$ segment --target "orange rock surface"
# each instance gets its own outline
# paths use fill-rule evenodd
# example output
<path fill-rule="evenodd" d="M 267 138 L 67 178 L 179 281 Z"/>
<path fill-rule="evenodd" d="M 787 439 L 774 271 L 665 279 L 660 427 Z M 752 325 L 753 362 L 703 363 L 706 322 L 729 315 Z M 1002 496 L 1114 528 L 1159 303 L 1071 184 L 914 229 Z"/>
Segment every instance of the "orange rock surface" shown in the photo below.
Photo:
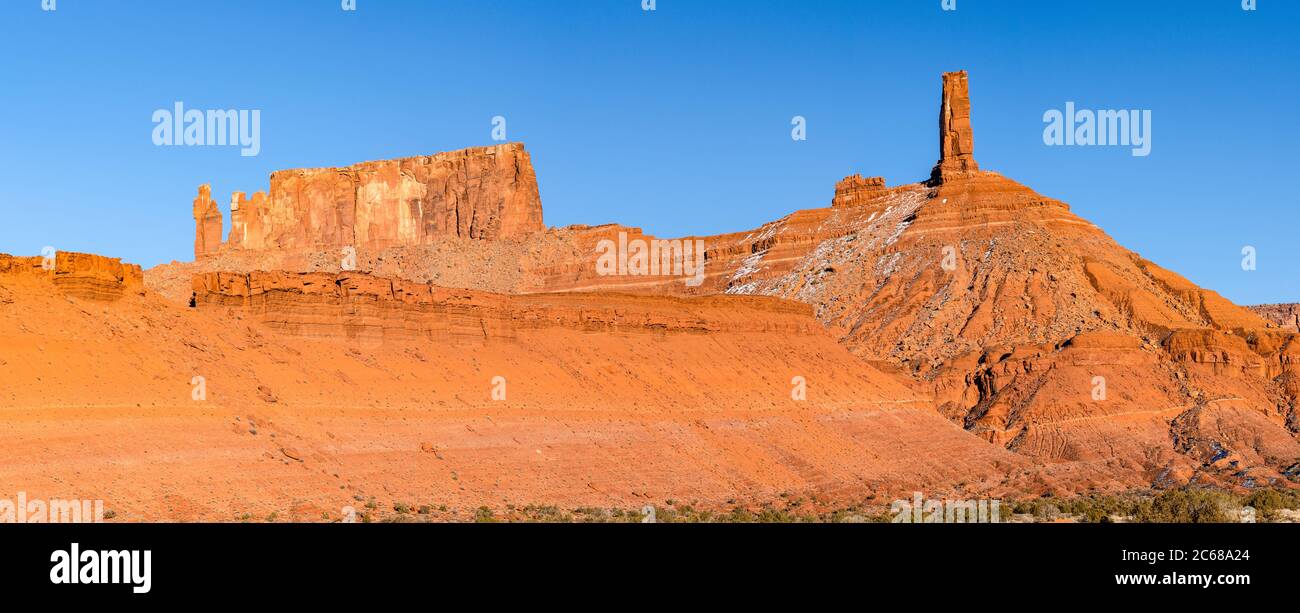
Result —
<path fill-rule="evenodd" d="M 931 389 L 936 410 L 989 442 L 1045 461 L 1082 464 L 1112 475 L 1118 482 L 1164 485 L 1198 478 L 1236 486 L 1285 481 L 1297 473 L 1296 336 L 1118 245 L 1099 228 L 1072 213 L 1068 206 L 996 173 L 980 171 L 973 157 L 968 78 L 963 73 L 944 74 L 940 128 L 941 158 L 931 181 L 889 188 L 880 180 L 852 176 L 836 185 L 831 208 L 803 210 L 752 231 L 703 238 L 708 254 L 703 285 L 691 286 L 674 276 L 601 275 L 594 255 L 602 241 L 656 241 L 638 229 L 614 225 L 554 229 L 514 242 L 514 248 L 440 245 L 435 258 L 420 252 L 378 251 L 364 254 L 360 269 L 445 284 L 507 292 L 626 292 L 663 295 L 765 295 L 803 302 L 843 345 L 866 362 L 897 370 Z M 475 261 L 492 272 L 486 281 L 459 273 Z M 1240 427 L 1209 428 L 1221 413 Z M 331 270 L 318 257 L 312 270 Z M 1225 449 L 1235 460 L 1221 462 Z"/>
<path fill-rule="evenodd" d="M 193 207 L 192 211 L 196 226 L 196 231 L 194 252 L 196 260 L 213 255 L 219 251 L 222 245 L 223 225 L 223 219 L 219 208 L 216 203 L 211 197 L 211 186 L 207 184 L 200 186 L 198 195 L 193 202 Z"/>
<path fill-rule="evenodd" d="M 455 510 L 533 504 L 635 508 L 672 498 L 717 507 L 774 500 L 784 492 L 816 493 L 830 501 L 948 490 L 998 491 L 1009 474 L 1029 473 L 1029 462 L 979 439 L 934 412 L 922 389 L 860 363 L 809 316 L 809 306 L 770 298 L 722 296 L 687 298 L 584 294 L 509 296 L 352 274 L 267 273 L 201 275 L 194 280 L 196 309 L 129 291 L 111 302 L 63 297 L 46 275 L 22 284 L 0 275 L 11 296 L 0 308 L 0 412 L 6 425 L 0 438 L 7 451 L 0 489 L 27 492 L 29 498 L 99 498 L 123 520 L 235 520 L 246 514 L 316 522 L 364 499 L 444 504 Z M 806 401 L 792 397 L 792 378 L 806 378 Z"/>
<path fill-rule="evenodd" d="M 1292 332 L 1300 333 L 1300 304 L 1276 304 L 1272 305 L 1264 305 L 1252 306 L 1251 309 L 1267 321 L 1275 324 L 1280 328 Z"/>
<path fill-rule="evenodd" d="M 210 197 L 210 186 L 202 186 L 194 207 L 199 237 L 196 243 L 196 259 L 219 251 L 242 250 L 258 251 L 339 248 L 370 249 L 402 245 L 421 245 L 445 236 L 487 240 L 520 237 L 543 229 L 540 195 L 529 155 L 521 144 L 515 143 L 417 157 L 363 163 L 344 168 L 297 169 L 272 173 L 269 193 L 235 193 L 231 201 L 231 232 L 225 244 L 220 241 L 221 217 Z"/>
<path fill-rule="evenodd" d="M 980 170 L 973 156 L 973 129 L 971 123 L 971 104 L 969 90 L 968 75 L 966 71 L 944 73 L 943 79 L 939 121 L 940 131 L 940 159 L 932 173 L 932 180 L 942 182 L 954 177 Z"/>
<path fill-rule="evenodd" d="M 195 262 L 160 266 L 144 273 L 111 260 L 68 255 L 53 272 L 31 259 L 0 259 L 0 406 L 12 426 L 0 439 L 16 458 L 0 474 L 0 487 L 38 489 L 51 497 L 88 487 L 134 518 L 228 519 L 237 513 L 285 509 L 306 520 L 361 496 L 448 502 L 461 508 L 515 504 L 635 506 L 672 497 L 720 507 L 729 500 L 761 502 L 788 490 L 847 505 L 921 489 L 929 494 L 1022 495 L 1210 483 L 1230 488 L 1291 485 L 1300 477 L 1300 336 L 1285 327 L 1284 309 L 1264 309 L 1265 318 L 1130 252 L 1062 203 L 974 163 L 968 76 L 951 72 L 943 76 L 939 162 L 929 180 L 896 187 L 855 174 L 835 186 L 830 207 L 801 210 L 751 231 L 683 239 L 707 248 L 702 284 L 675 274 L 607 274 L 597 255 L 611 245 L 660 245 L 637 228 L 613 225 L 543 229 L 535 179 L 522 147 L 512 145 L 330 170 L 275 173 L 270 195 L 237 196 L 230 241 Z M 202 193 L 194 212 L 201 238 L 213 225 Z M 192 401 L 195 375 L 206 380 L 207 399 Z M 797 376 L 807 383 L 807 400 L 792 397 Z M 356 246 L 355 262 L 340 259 L 340 246 Z M 496 380 L 508 389 L 506 400 L 492 400 Z"/>

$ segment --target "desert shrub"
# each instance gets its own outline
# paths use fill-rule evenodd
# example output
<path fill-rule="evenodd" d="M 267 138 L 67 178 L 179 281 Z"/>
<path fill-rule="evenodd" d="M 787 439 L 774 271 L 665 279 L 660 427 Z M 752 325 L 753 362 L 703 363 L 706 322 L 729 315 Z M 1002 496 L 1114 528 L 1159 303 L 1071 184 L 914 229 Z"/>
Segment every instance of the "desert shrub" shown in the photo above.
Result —
<path fill-rule="evenodd" d="M 1284 509 L 1295 509 L 1300 508 L 1300 492 L 1293 490 L 1280 490 L 1269 489 L 1254 491 L 1242 501 L 1242 505 L 1252 507 L 1264 518 L 1269 520 L 1276 519 L 1278 512 Z"/>
<path fill-rule="evenodd" d="M 1111 523 L 1111 516 L 1133 516 L 1138 505 L 1131 499 L 1109 495 L 1091 495 L 1077 498 L 1062 506 L 1065 512 L 1079 517 L 1081 521 L 1088 523 Z"/>
<path fill-rule="evenodd" d="M 1134 520 L 1141 523 L 1225 523 L 1231 521 L 1226 509 L 1235 505 L 1233 498 L 1222 492 L 1196 488 L 1189 488 L 1166 491 L 1151 499 L 1139 503 L 1134 514 Z"/>

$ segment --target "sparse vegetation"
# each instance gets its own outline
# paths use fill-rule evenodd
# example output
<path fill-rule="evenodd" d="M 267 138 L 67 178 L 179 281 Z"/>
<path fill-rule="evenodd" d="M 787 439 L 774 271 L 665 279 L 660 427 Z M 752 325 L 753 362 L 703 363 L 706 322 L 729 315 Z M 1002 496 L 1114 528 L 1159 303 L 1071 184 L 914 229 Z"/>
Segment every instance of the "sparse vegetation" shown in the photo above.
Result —
<path fill-rule="evenodd" d="M 1001 500 L 1000 513 L 1002 522 L 1037 522 L 1066 521 L 1086 523 L 1209 523 L 1242 521 L 1241 509 L 1254 507 L 1256 522 L 1295 521 L 1300 518 L 1300 490 L 1260 489 L 1243 495 L 1199 486 L 1162 491 L 1136 491 L 1116 494 L 1093 493 L 1069 497 L 1044 496 L 1037 498 Z M 890 495 L 868 495 L 859 504 L 830 509 L 816 497 L 803 498 L 787 492 L 768 503 L 751 507 L 728 500 L 729 510 L 694 501 L 665 500 L 664 505 L 654 505 L 654 523 L 889 523 L 895 518 L 888 503 Z M 362 523 L 454 522 L 497 523 L 641 523 L 651 515 L 642 508 L 563 507 L 536 504 L 452 509 L 445 504 L 422 504 L 418 507 L 403 501 L 391 501 L 391 512 L 384 511 L 375 497 L 368 497 L 358 519 Z M 271 512 L 266 521 L 276 521 L 278 512 Z M 238 520 L 251 521 L 253 516 L 244 513 Z M 321 519 L 328 521 L 331 515 L 325 512 Z"/>
<path fill-rule="evenodd" d="M 1235 520 L 1228 515 L 1229 508 L 1242 506 L 1233 497 L 1225 493 L 1213 490 L 1188 488 L 1184 489 L 1167 491 L 1151 499 L 1140 501 L 1134 514 L 1134 521 L 1141 523 L 1224 523 Z"/>
<path fill-rule="evenodd" d="M 1283 510 L 1291 510 L 1300 509 L 1300 493 L 1295 490 L 1270 490 L 1257 491 L 1246 497 L 1243 504 L 1256 509 L 1262 519 L 1266 521 L 1275 521 Z"/>

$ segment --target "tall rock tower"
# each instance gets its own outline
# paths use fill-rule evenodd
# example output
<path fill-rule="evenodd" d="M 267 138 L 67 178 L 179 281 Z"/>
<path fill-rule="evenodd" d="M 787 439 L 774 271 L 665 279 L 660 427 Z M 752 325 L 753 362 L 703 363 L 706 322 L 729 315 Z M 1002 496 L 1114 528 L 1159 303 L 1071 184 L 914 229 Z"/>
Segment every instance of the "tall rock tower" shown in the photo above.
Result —
<path fill-rule="evenodd" d="M 196 223 L 195 254 L 196 259 L 215 254 L 220 250 L 222 244 L 223 222 L 222 215 L 216 203 L 211 197 L 211 185 L 205 184 L 200 186 L 198 196 L 193 202 L 193 215 Z"/>
<path fill-rule="evenodd" d="M 944 73 L 942 79 L 942 96 L 939 121 L 940 143 L 940 159 L 932 172 L 931 181 L 939 184 L 957 175 L 978 172 L 978 166 L 973 157 L 973 133 L 971 125 L 971 105 L 969 95 L 968 75 L 966 71 Z"/>

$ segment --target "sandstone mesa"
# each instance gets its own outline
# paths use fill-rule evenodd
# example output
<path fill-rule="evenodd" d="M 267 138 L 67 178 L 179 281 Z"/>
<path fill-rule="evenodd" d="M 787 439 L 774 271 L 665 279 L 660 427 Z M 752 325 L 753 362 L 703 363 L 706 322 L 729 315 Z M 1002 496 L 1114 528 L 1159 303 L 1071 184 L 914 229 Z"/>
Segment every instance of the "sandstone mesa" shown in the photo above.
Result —
<path fill-rule="evenodd" d="M 521 144 L 514 143 L 418 157 L 363 163 L 343 168 L 300 169 L 272 173 L 269 192 L 234 193 L 231 200 L 231 225 L 227 241 L 221 241 L 223 221 L 208 184 L 201 186 L 193 207 L 196 224 L 195 259 L 229 251 L 289 250 L 351 247 L 372 249 L 398 245 L 422 245 L 440 236 L 488 240 L 517 238 L 543 229 L 540 195 L 530 157 Z"/>
<path fill-rule="evenodd" d="M 0 258 L 0 337 L 16 367 L 0 371 L 0 405 L 16 426 L 0 440 L 26 458 L 39 431 L 84 441 L 88 449 L 55 451 L 53 466 L 72 468 L 135 519 L 226 519 L 241 509 L 275 510 L 294 500 L 291 515 L 312 519 L 358 495 L 445 500 L 464 508 L 510 504 L 630 506 L 677 497 L 721 507 L 728 499 L 761 503 L 789 490 L 848 503 L 912 491 L 996 496 L 1081 493 L 1200 483 L 1232 488 L 1293 485 L 1300 476 L 1300 346 L 1293 304 L 1247 310 L 1123 248 L 1061 202 L 981 167 L 975 162 L 969 77 L 958 71 L 942 77 L 938 160 L 926 181 L 891 187 L 881 177 L 848 176 L 834 186 L 829 207 L 803 210 L 749 231 L 699 238 L 707 248 L 702 283 L 690 286 L 671 274 L 599 274 L 596 253 L 603 240 L 655 240 L 638 229 L 615 225 L 545 228 L 536 176 L 523 145 L 512 144 L 334 168 L 275 172 L 267 192 L 233 194 L 229 229 L 206 184 L 193 202 L 196 260 L 145 270 L 96 256 L 60 253 L 51 271 L 37 258 Z M 21 467 L 0 481 L 44 484 L 53 498 L 70 484 Z M 204 376 L 211 398 L 197 405 L 190 401 L 191 374 Z M 499 376 L 509 388 L 506 402 L 492 401 L 488 383 Z M 809 381 L 806 402 L 790 397 L 795 375 Z M 338 253 L 355 249 L 355 270 L 344 270 Z"/>

